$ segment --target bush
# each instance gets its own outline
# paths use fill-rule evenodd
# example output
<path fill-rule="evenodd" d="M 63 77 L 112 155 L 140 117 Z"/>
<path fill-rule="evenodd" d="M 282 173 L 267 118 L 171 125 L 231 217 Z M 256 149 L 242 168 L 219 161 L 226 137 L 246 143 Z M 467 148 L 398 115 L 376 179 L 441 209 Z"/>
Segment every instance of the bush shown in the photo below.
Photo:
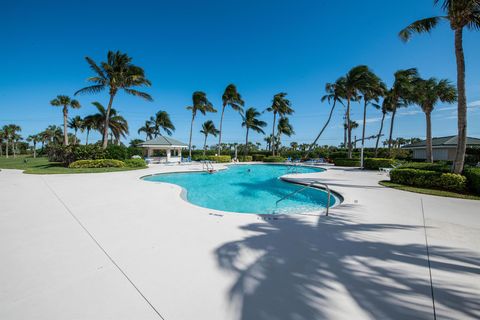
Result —
<path fill-rule="evenodd" d="M 192 155 L 192 160 L 195 161 L 199 161 L 208 160 L 208 156 L 201 155 L 197 154 L 198 155 Z"/>
<path fill-rule="evenodd" d="M 127 150 L 127 158 L 132 158 L 134 156 L 138 156 L 142 157 L 144 154 L 144 149 L 140 147 L 128 147 Z"/>
<path fill-rule="evenodd" d="M 373 170 L 377 170 L 380 168 L 387 168 L 392 167 L 395 161 L 393 159 L 381 158 L 368 158 L 364 160 L 364 168 L 366 169 Z"/>
<path fill-rule="evenodd" d="M 129 158 L 127 147 L 119 145 L 108 145 L 106 149 L 105 150 L 105 158 L 109 159 L 124 160 L 128 158 Z"/>
<path fill-rule="evenodd" d="M 59 162 L 67 165 L 74 161 L 75 161 L 73 150 L 73 146 L 54 145 L 52 144 L 53 145 L 49 145 L 45 148 L 45 152 L 50 162 Z"/>
<path fill-rule="evenodd" d="M 124 162 L 127 167 L 136 168 L 141 168 L 146 167 L 146 163 L 143 159 L 135 158 L 131 158 L 133 159 L 128 159 L 124 161 Z"/>
<path fill-rule="evenodd" d="M 231 162 L 231 156 L 227 155 L 221 155 L 219 156 L 207 156 L 207 160 L 208 160 L 221 163 L 227 163 Z"/>
<path fill-rule="evenodd" d="M 103 150 L 101 146 L 96 144 L 92 144 L 90 145 L 79 145 L 74 148 L 73 152 L 75 161 L 80 160 L 86 160 L 105 159 L 106 155 L 105 150 Z"/>
<path fill-rule="evenodd" d="M 331 152 L 329 156 L 329 158 L 333 160 L 336 159 L 346 159 L 348 155 L 346 151 L 337 151 L 335 152 Z"/>
<path fill-rule="evenodd" d="M 467 185 L 470 191 L 471 191 L 477 194 L 480 194 L 480 168 L 466 168 L 463 172 L 467 180 Z"/>
<path fill-rule="evenodd" d="M 466 183 L 467 179 L 463 176 L 458 174 L 446 173 L 441 172 L 406 168 L 407 169 L 400 168 L 402 169 L 395 169 L 391 171 L 390 176 L 391 181 L 395 183 L 419 187 L 434 188 L 461 192 L 466 189 Z"/>
<path fill-rule="evenodd" d="M 252 160 L 255 161 L 264 161 L 265 155 L 261 154 L 253 154 L 252 156 Z"/>
<path fill-rule="evenodd" d="M 340 158 L 336 159 L 333 159 L 333 163 L 337 166 L 354 167 L 360 167 L 360 159 L 349 159 Z"/>
<path fill-rule="evenodd" d="M 123 161 L 112 159 L 99 159 L 95 160 L 79 160 L 74 162 L 69 165 L 69 168 L 105 168 L 114 167 L 121 168 L 125 167 L 125 163 Z"/>
<path fill-rule="evenodd" d="M 238 158 L 240 162 L 249 162 L 253 161 L 253 157 L 251 156 L 241 156 Z"/>
<path fill-rule="evenodd" d="M 410 162 L 402 164 L 400 168 L 403 169 L 409 168 L 410 169 L 416 169 L 432 171 L 441 172 L 447 173 L 451 171 L 450 166 L 449 166 L 444 162 L 431 163 L 421 162 Z"/>
<path fill-rule="evenodd" d="M 268 156 L 263 159 L 264 162 L 285 162 L 285 158 L 284 158 L 280 156 Z"/>

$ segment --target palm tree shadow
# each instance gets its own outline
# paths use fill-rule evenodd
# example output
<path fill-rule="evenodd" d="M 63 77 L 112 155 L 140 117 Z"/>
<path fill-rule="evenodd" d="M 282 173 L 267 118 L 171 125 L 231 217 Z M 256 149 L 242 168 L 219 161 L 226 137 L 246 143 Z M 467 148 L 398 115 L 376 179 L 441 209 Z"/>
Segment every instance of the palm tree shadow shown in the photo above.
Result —
<path fill-rule="evenodd" d="M 253 235 L 240 240 L 224 244 L 216 249 L 217 262 L 222 269 L 236 274 L 236 279 L 229 292 L 229 298 L 232 306 L 238 309 L 239 319 L 280 319 L 294 319 L 299 320 L 331 318 L 338 310 L 335 299 L 337 290 L 345 291 L 352 302 L 362 309 L 364 313 L 373 318 L 392 319 L 431 319 L 433 314 L 425 246 L 416 244 L 393 244 L 380 241 L 374 236 L 383 231 L 403 232 L 423 227 L 392 224 L 365 224 L 353 223 L 338 216 L 323 217 L 316 224 L 300 219 L 290 217 L 245 225 L 242 229 Z M 429 247 L 431 255 L 440 258 L 432 263 L 432 268 L 480 276 L 480 257 L 472 253 L 453 250 L 448 247 Z M 478 318 L 480 314 L 480 297 L 467 294 L 460 289 L 436 285 L 435 290 L 442 291 L 435 303 L 462 313 L 465 317 Z M 252 256 L 251 252 L 258 252 L 258 258 L 246 266 L 244 256 Z M 403 271 L 415 269 L 420 272 Z"/>

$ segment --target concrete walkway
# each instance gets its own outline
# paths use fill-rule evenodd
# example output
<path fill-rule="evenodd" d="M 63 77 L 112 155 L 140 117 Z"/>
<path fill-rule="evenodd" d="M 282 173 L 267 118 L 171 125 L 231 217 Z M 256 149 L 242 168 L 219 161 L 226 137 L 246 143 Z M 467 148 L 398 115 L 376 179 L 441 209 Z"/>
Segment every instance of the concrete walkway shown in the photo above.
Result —
<path fill-rule="evenodd" d="M 141 181 L 140 176 L 163 171 L 194 170 L 195 166 L 172 167 L 155 166 L 145 170 L 115 173 L 41 176 L 24 174 L 15 170 L 1 170 L 0 176 L 0 319 L 212 319 L 259 319 L 433 319 L 432 284 L 437 319 L 480 319 L 480 202 L 427 196 L 384 188 L 376 183 L 386 177 L 374 172 L 365 172 L 344 168 L 330 168 L 326 172 L 294 176 L 305 181 L 319 177 L 346 198 L 342 205 L 331 209 L 331 216 L 281 216 L 274 219 L 265 216 L 227 213 L 197 207 L 182 200 L 178 186 Z"/>

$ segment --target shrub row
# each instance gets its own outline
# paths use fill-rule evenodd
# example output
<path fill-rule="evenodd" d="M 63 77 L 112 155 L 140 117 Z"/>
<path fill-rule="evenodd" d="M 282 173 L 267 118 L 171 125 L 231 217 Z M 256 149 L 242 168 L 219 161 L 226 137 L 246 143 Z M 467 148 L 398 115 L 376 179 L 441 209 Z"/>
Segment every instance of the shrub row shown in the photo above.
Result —
<path fill-rule="evenodd" d="M 73 162 L 69 165 L 69 168 L 107 168 L 111 167 L 122 168 L 126 166 L 124 162 L 119 160 L 111 159 L 99 159 L 95 160 L 80 160 Z"/>
<path fill-rule="evenodd" d="M 427 163 L 425 162 L 408 162 L 403 164 L 402 164 L 400 168 L 403 169 L 415 169 L 433 171 L 447 173 L 451 171 L 451 167 L 444 162 Z"/>
<path fill-rule="evenodd" d="M 383 158 L 368 158 L 364 160 L 364 168 L 366 169 L 373 170 L 377 170 L 380 168 L 387 168 L 392 167 L 395 161 L 393 159 Z"/>
<path fill-rule="evenodd" d="M 248 156 L 249 155 L 245 156 L 241 156 L 238 158 L 240 162 L 249 162 L 253 161 L 253 156 Z"/>
<path fill-rule="evenodd" d="M 445 173 L 434 171 L 415 169 L 407 168 L 393 169 L 390 174 L 390 178 L 392 182 L 400 184 L 414 186 L 418 187 L 433 188 L 462 192 L 466 190 L 467 178 L 459 174 Z"/>
<path fill-rule="evenodd" d="M 284 162 L 285 160 L 285 158 L 280 156 L 267 156 L 269 157 L 264 157 L 263 160 L 265 162 Z"/>
<path fill-rule="evenodd" d="M 127 167 L 134 168 L 141 168 L 146 167 L 146 163 L 143 159 L 139 158 L 133 158 L 129 159 L 126 159 L 124 162 Z"/>
<path fill-rule="evenodd" d="M 50 162 L 60 162 L 67 165 L 78 160 L 85 160 L 108 159 L 124 160 L 128 159 L 135 155 L 142 155 L 142 151 L 141 148 L 110 145 L 104 150 L 99 144 L 92 144 L 90 145 L 70 145 L 66 146 L 60 145 L 51 145 L 46 148 L 46 154 Z"/>
<path fill-rule="evenodd" d="M 353 159 L 340 158 L 336 159 L 333 159 L 333 161 L 336 166 L 355 167 L 360 167 L 360 159 Z"/>
<path fill-rule="evenodd" d="M 266 156 L 262 154 L 253 154 L 252 156 L 252 160 L 255 161 L 263 161 Z"/>
<path fill-rule="evenodd" d="M 477 194 L 480 194 L 480 168 L 466 168 L 463 173 L 467 179 L 467 185 L 470 191 L 471 191 Z"/>

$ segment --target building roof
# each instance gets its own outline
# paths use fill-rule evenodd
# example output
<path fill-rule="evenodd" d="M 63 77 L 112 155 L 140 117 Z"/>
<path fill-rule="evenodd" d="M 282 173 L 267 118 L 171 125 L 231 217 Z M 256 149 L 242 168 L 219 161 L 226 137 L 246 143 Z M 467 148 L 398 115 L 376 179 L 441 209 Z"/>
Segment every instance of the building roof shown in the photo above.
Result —
<path fill-rule="evenodd" d="M 178 147 L 178 146 L 187 147 L 188 145 L 175 139 L 168 137 L 163 136 L 159 136 L 151 140 L 148 140 L 144 142 L 139 144 L 139 146 L 165 146 L 165 147 L 169 146 L 173 146 Z"/>
<path fill-rule="evenodd" d="M 457 136 L 447 136 L 443 137 L 438 137 L 432 138 L 432 146 L 435 147 L 456 147 L 457 143 Z M 426 142 L 427 141 L 423 140 L 422 141 L 404 146 L 402 147 L 406 149 L 415 148 L 421 148 L 426 146 Z M 479 138 L 467 137 L 467 146 L 473 147 L 474 146 L 479 146 L 480 148 L 480 140 Z"/>

